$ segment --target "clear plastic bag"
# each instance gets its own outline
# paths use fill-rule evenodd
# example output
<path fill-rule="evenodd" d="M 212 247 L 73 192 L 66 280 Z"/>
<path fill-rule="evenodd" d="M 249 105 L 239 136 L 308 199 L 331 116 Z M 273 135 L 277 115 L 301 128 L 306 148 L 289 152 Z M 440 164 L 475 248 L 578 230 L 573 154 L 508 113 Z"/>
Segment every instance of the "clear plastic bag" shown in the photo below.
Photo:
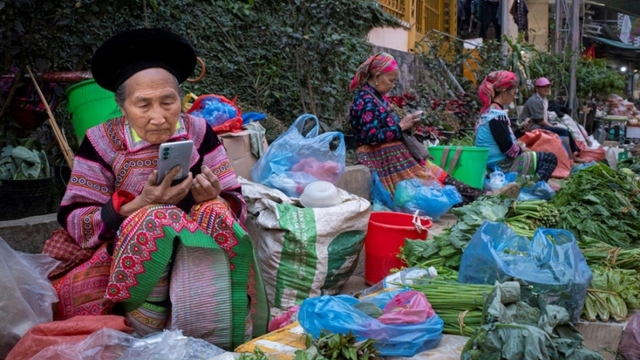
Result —
<path fill-rule="evenodd" d="M 339 132 L 329 132 L 319 135 L 319 121 L 314 115 L 304 114 L 298 118 L 290 128 L 270 145 L 266 152 L 252 168 L 251 173 L 253 181 L 282 191 L 290 197 L 298 197 L 309 183 L 319 180 L 327 181 L 335 184 L 345 172 L 346 148 L 343 134 Z M 314 126 L 303 136 L 305 125 L 309 121 L 315 122 Z"/>
<path fill-rule="evenodd" d="M 351 331 L 359 342 L 368 339 L 376 340 L 380 356 L 413 356 L 420 352 L 435 348 L 438 344 L 442 337 L 443 321 L 435 314 L 422 322 L 411 324 L 385 324 L 353 307 L 361 301 L 353 297 L 344 295 L 324 296 L 306 299 L 301 306 L 298 319 L 305 332 L 317 339 L 323 331 L 345 334 Z M 396 291 L 394 292 L 384 292 L 375 296 L 368 297 L 365 299 L 382 309 L 397 295 L 405 291 Z M 429 309 L 425 307 L 421 310 L 428 314 Z"/>
<path fill-rule="evenodd" d="M 493 284 L 497 281 L 502 282 L 515 278 L 522 280 L 533 287 L 532 291 L 538 293 L 547 303 L 565 307 L 571 316 L 574 323 L 578 321 L 581 315 L 587 290 L 592 278 L 592 274 L 572 234 L 566 230 L 548 229 L 538 229 L 531 241 L 524 237 L 516 235 L 506 224 L 485 221 L 475 234 L 463 254 L 459 274 L 460 283 Z"/>
<path fill-rule="evenodd" d="M 0 237 L 0 320 L 0 358 L 4 358 L 26 332 L 32 327 L 40 323 L 52 321 L 53 315 L 52 304 L 58 301 L 57 293 L 48 279 L 48 274 L 56 268 L 59 262 L 44 254 L 28 254 L 15 251 Z"/>
<path fill-rule="evenodd" d="M 84 340 L 79 342 L 58 344 L 44 349 L 30 360 L 54 360 L 61 359 L 70 360 L 101 359 L 105 360 L 116 359 L 139 360 L 207 360 L 227 352 L 203 340 L 183 336 L 181 331 L 166 331 L 154 334 L 141 339 L 110 328 L 104 328 L 94 333 Z"/>
<path fill-rule="evenodd" d="M 462 203 L 463 199 L 455 187 L 449 185 L 443 186 L 436 182 L 427 182 L 417 179 L 403 180 L 397 185 L 394 198 L 394 205 L 400 211 L 413 214 L 417 211 L 420 216 L 428 216 L 436 220 L 449 211 L 456 204 Z"/>

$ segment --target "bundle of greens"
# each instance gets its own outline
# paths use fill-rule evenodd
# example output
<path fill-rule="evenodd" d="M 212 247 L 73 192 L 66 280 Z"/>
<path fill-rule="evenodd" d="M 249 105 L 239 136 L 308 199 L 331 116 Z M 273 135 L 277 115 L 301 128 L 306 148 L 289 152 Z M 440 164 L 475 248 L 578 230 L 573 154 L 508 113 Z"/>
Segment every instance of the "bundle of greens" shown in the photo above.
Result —
<path fill-rule="evenodd" d="M 453 227 L 445 229 L 441 234 L 437 235 L 426 241 L 407 239 L 399 257 L 411 267 L 444 266 L 453 269 L 459 269 L 462 253 L 477 230 L 485 220 L 501 222 L 505 220 L 512 200 L 500 197 L 481 197 L 472 203 L 459 208 L 452 208 L 452 213 L 459 219 Z"/>
<path fill-rule="evenodd" d="M 46 178 L 51 176 L 49 164 L 45 151 L 31 150 L 23 146 L 5 146 L 0 153 L 0 180 L 18 180 Z"/>
<path fill-rule="evenodd" d="M 341 334 L 333 334 L 323 331 L 317 341 L 313 341 L 311 335 L 306 335 L 306 350 L 296 350 L 294 360 L 365 360 L 378 358 L 378 353 L 375 347 L 375 341 L 370 339 L 356 344 L 356 338 L 351 332 L 345 335 Z M 253 353 L 244 353 L 237 360 L 267 360 L 272 359 L 266 354 L 260 348 L 256 347 Z"/>
<path fill-rule="evenodd" d="M 533 296 L 526 302 L 521 300 L 520 288 L 517 283 L 496 284 L 495 290 L 487 298 L 484 308 L 484 325 L 469 339 L 462 352 L 461 360 L 508 359 L 537 360 L 541 359 L 562 360 L 604 360 L 601 355 L 582 346 L 583 338 L 570 323 L 570 317 L 565 308 L 552 305 L 547 305 L 537 297 Z"/>
<path fill-rule="evenodd" d="M 639 283 L 640 277 L 635 270 L 616 269 L 599 266 L 595 266 L 591 268 L 593 276 L 589 290 L 585 299 L 585 305 L 583 311 L 585 318 L 590 321 L 596 321 L 597 317 L 606 322 L 612 317 L 617 321 L 622 321 L 626 319 L 628 314 L 628 308 L 636 308 L 640 307 L 640 287 Z"/>
<path fill-rule="evenodd" d="M 578 244 L 588 265 L 592 266 L 603 266 L 624 269 L 630 269 L 640 271 L 640 248 L 624 249 L 599 241 L 587 236 L 585 236 Z"/>
<path fill-rule="evenodd" d="M 356 343 L 356 338 L 350 331 L 347 335 L 339 334 L 332 334 L 328 332 L 323 332 L 315 342 L 310 335 L 307 335 L 306 342 L 307 349 L 296 351 L 294 360 L 363 360 L 376 359 L 378 355 L 374 340 L 368 339 L 360 343 Z"/>
<path fill-rule="evenodd" d="M 471 336 L 482 324 L 482 313 L 485 297 L 494 290 L 494 285 L 461 284 L 457 282 L 457 275 L 454 279 L 444 280 L 439 275 L 437 279 L 432 279 L 426 283 L 408 285 L 412 289 L 424 293 L 432 307 L 444 322 L 444 333 L 459 335 Z"/>
<path fill-rule="evenodd" d="M 637 175 L 640 175 L 640 157 L 629 157 L 629 158 L 622 160 L 618 161 L 616 167 L 619 171 L 620 170 L 625 168 L 630 170 Z"/>
<path fill-rule="evenodd" d="M 640 199 L 637 195 L 640 191 L 640 186 L 634 176 L 625 171 L 617 172 L 603 164 L 596 164 L 573 175 L 552 200 L 552 204 L 559 210 L 559 226 L 572 232 L 578 241 L 583 241 L 587 238 L 593 238 L 618 247 L 630 248 L 633 242 L 640 238 L 640 223 L 637 209 L 640 205 Z"/>
<path fill-rule="evenodd" d="M 558 210 L 546 200 L 533 200 L 518 202 L 514 201 L 507 216 L 506 222 L 516 234 L 530 238 L 533 237 L 535 232 L 539 227 L 550 228 L 557 226 L 559 214 Z"/>

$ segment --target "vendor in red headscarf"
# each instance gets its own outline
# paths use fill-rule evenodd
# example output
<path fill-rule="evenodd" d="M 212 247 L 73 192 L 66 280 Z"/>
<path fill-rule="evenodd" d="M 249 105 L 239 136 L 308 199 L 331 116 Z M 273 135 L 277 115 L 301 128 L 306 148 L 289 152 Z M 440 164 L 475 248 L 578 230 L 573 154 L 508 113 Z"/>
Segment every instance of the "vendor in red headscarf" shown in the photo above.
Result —
<path fill-rule="evenodd" d="M 492 171 L 497 168 L 505 172 L 516 172 L 522 175 L 537 175 L 539 179 L 545 181 L 549 179 L 557 166 L 557 158 L 555 154 L 546 152 L 532 152 L 525 148 L 521 148 L 515 140 L 522 135 L 523 128 L 512 131 L 511 124 L 507 112 L 503 109 L 512 102 L 518 89 L 518 79 L 514 73 L 507 71 L 497 71 L 489 74 L 479 87 L 479 96 L 484 105 L 480 119 L 477 125 L 475 142 L 476 146 L 489 148 L 488 169 Z"/>
<path fill-rule="evenodd" d="M 354 135 L 359 146 L 356 157 L 358 162 L 365 165 L 373 172 L 377 172 L 381 182 L 393 197 L 396 186 L 400 181 L 416 178 L 427 180 L 434 180 L 444 185 L 453 185 L 461 195 L 465 204 L 471 202 L 481 195 L 481 190 L 473 188 L 455 179 L 442 169 L 425 159 L 415 157 L 403 142 L 403 132 L 408 131 L 419 121 L 419 113 L 410 114 L 401 119 L 392 110 L 386 96 L 393 88 L 399 75 L 398 65 L 393 57 L 386 53 L 377 53 L 359 66 L 350 86 L 350 90 L 358 90 L 350 108 L 350 122 Z"/>

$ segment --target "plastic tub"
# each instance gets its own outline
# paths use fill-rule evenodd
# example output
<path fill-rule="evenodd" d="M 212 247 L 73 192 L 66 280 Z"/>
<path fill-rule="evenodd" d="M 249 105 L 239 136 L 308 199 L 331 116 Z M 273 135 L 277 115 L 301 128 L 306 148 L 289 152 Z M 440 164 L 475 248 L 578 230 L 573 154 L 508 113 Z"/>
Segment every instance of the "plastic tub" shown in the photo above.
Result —
<path fill-rule="evenodd" d="M 369 220 L 367 233 L 365 237 L 365 281 L 371 285 L 376 284 L 389 274 L 392 269 L 407 266 L 397 256 L 406 239 L 414 239 L 426 240 L 429 231 L 425 230 L 419 233 L 413 223 L 413 216 L 408 214 L 392 212 L 372 212 Z M 433 224 L 430 220 L 421 220 L 422 227 L 431 228 Z"/>
<path fill-rule="evenodd" d="M 473 146 L 463 146 L 460 158 L 459 159 L 450 175 L 454 178 L 474 188 L 483 189 L 489 152 L 488 148 L 477 147 Z M 447 146 L 432 146 L 428 148 L 430 155 L 434 157 L 434 163 L 441 167 L 441 161 L 444 151 Z M 455 153 L 457 146 L 450 146 L 446 162 L 443 169 L 448 172 Z"/>
<path fill-rule="evenodd" d="M 47 213 L 52 185 L 52 178 L 20 180 L 0 180 L 0 211 L 0 221 L 17 219 L 39 215 L 43 215 Z"/>
<path fill-rule="evenodd" d="M 84 137 L 87 130 L 92 127 L 100 124 L 107 120 L 122 116 L 121 112 L 116 102 L 114 93 L 102 88 L 92 79 L 75 84 L 68 88 L 65 93 L 68 98 L 68 110 L 72 115 L 72 122 L 76 136 L 81 142 Z"/>

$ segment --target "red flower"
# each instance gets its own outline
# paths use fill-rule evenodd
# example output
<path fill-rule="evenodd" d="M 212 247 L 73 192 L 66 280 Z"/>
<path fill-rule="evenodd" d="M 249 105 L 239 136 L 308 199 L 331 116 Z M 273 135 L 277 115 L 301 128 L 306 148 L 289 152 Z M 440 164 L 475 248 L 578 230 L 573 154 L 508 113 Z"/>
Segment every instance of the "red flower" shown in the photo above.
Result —
<path fill-rule="evenodd" d="M 404 99 L 406 99 L 408 101 L 416 101 L 417 99 L 417 95 L 408 92 L 402 95 Z"/>

